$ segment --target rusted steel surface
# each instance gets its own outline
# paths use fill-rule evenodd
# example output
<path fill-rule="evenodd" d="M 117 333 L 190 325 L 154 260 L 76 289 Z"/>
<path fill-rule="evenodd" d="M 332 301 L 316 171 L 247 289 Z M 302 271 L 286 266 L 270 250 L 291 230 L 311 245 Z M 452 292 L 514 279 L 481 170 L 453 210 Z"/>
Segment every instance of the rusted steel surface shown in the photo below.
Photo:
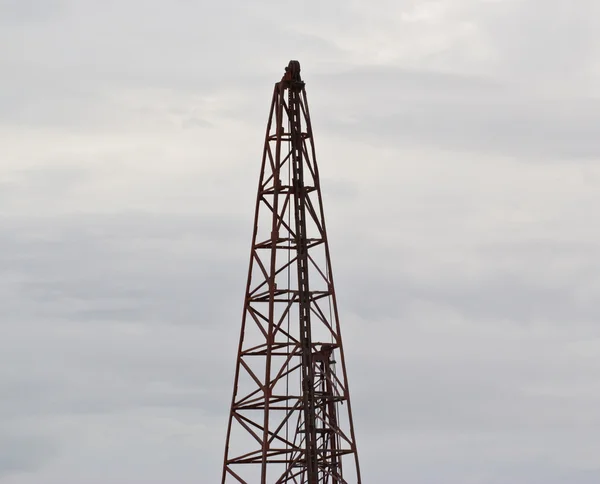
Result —
<path fill-rule="evenodd" d="M 222 483 L 270 484 L 275 483 L 319 484 L 361 483 L 360 473 L 343 350 L 313 137 L 304 83 L 301 78 L 299 61 L 290 61 L 281 81 L 275 84 L 267 128 L 255 212 L 255 221 L 234 382 L 234 388 L 227 431 Z"/>

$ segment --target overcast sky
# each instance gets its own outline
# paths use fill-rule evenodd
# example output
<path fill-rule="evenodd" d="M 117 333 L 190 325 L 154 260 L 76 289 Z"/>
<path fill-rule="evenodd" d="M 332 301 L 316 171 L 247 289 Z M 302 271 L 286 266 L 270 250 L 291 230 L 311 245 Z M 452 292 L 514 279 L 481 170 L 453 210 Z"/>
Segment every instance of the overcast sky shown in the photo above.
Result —
<path fill-rule="evenodd" d="M 600 3 L 596 0 L 424 0 L 316 1 L 0 0 L 0 483 L 5 484 L 211 484 L 219 481 L 248 259 L 256 185 L 272 87 L 291 58 L 301 60 L 313 120 L 364 482 L 370 484 L 597 484 L 600 480 L 600 164 Z"/>

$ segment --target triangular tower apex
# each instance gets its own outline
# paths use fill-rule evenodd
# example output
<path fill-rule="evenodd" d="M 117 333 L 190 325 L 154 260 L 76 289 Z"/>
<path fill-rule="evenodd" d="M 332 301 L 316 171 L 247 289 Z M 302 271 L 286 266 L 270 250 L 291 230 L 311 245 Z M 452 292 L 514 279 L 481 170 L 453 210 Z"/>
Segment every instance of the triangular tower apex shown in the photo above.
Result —
<path fill-rule="evenodd" d="M 288 65 L 285 69 L 285 73 L 281 81 L 292 81 L 301 82 L 300 71 L 300 65 L 299 61 L 295 60 L 290 60 Z"/>
<path fill-rule="evenodd" d="M 256 201 L 254 227 L 227 435 L 221 484 L 357 484 L 361 481 L 344 355 L 328 244 L 318 168 L 305 87 L 300 75 L 300 62 L 291 60 L 281 81 L 275 84 L 267 127 Z"/>

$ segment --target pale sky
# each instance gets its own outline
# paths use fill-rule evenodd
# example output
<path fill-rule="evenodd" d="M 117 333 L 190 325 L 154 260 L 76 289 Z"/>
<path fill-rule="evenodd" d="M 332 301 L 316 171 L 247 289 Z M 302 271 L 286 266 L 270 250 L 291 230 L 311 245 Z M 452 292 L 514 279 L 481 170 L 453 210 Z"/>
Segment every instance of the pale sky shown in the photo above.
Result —
<path fill-rule="evenodd" d="M 0 0 L 0 483 L 5 484 L 211 484 L 219 481 L 249 254 L 254 201 L 272 87 L 291 58 L 301 61 L 314 128 L 363 478 L 365 484 L 598 484 L 600 477 L 600 226 L 600 5 L 597 0 L 308 1 Z"/>

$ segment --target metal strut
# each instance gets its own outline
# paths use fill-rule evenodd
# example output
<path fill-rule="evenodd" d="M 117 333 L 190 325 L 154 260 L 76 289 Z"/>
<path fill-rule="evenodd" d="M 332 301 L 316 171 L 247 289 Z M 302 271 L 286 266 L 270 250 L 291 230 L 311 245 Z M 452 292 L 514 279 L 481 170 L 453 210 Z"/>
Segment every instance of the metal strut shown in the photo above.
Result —
<path fill-rule="evenodd" d="M 289 113 L 292 162 L 292 189 L 294 201 L 298 283 L 300 338 L 302 350 L 302 385 L 305 429 L 306 465 L 308 484 L 316 484 L 318 480 L 318 466 L 315 400 L 313 356 L 310 316 L 309 264 L 307 247 L 306 212 L 306 193 L 304 184 L 303 163 L 303 147 L 301 118 L 300 95 L 304 85 L 300 75 L 300 66 L 298 61 L 291 61 L 282 80 L 282 88 L 288 88 L 288 109 Z"/>

